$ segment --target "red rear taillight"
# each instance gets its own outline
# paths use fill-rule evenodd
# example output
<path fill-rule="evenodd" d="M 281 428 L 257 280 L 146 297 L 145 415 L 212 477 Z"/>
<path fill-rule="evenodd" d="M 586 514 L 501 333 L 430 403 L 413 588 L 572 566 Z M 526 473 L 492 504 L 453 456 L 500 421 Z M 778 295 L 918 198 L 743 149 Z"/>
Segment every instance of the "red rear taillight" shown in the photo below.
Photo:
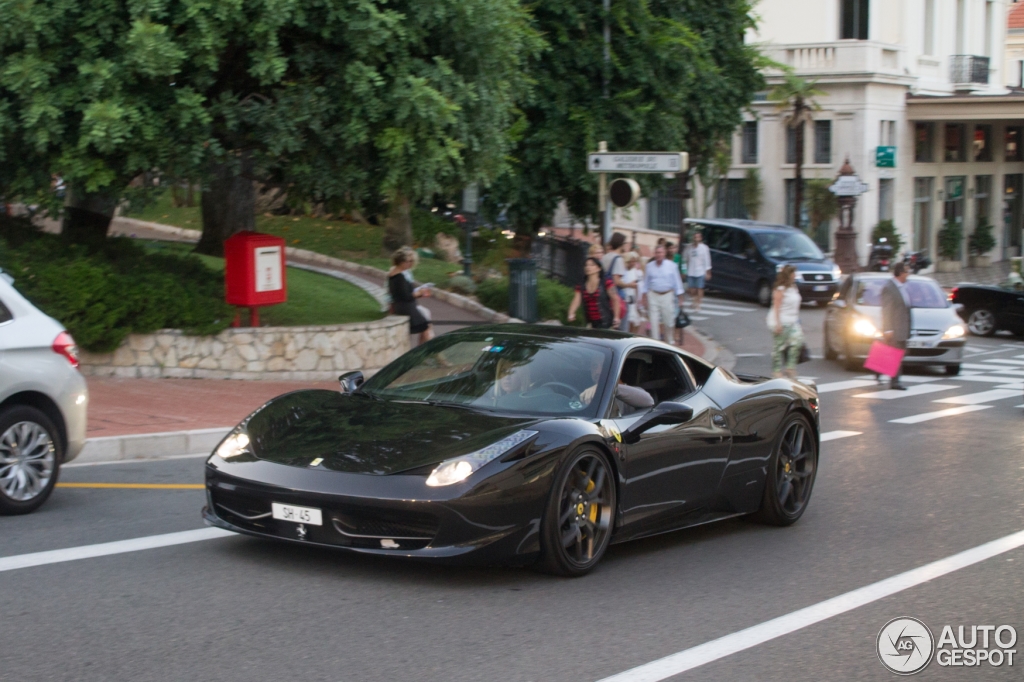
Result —
<path fill-rule="evenodd" d="M 958 287 L 955 287 L 950 290 L 949 296 L 949 300 L 954 301 L 956 300 L 958 293 Z"/>
<path fill-rule="evenodd" d="M 61 332 L 56 338 L 52 345 L 52 350 L 56 353 L 66 358 L 75 369 L 79 366 L 78 351 L 77 345 L 71 335 L 66 332 Z"/>

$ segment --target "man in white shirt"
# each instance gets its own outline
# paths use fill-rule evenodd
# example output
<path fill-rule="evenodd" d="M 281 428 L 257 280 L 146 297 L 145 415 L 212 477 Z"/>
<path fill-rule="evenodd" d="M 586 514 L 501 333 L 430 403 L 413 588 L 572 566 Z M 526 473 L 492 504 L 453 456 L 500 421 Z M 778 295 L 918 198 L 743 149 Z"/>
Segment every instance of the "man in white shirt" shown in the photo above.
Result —
<path fill-rule="evenodd" d="M 703 297 L 706 280 L 711 280 L 711 260 L 709 248 L 703 242 L 702 235 L 699 231 L 694 234 L 693 244 L 688 251 L 687 258 L 687 276 L 689 292 L 694 299 L 694 311 L 699 313 Z"/>
<path fill-rule="evenodd" d="M 681 307 L 684 290 L 677 265 L 673 262 L 665 259 L 666 251 L 664 246 L 657 246 L 654 259 L 647 264 L 643 280 L 640 285 L 641 303 L 648 311 L 652 338 L 659 341 L 663 338 L 671 342 L 677 300 Z M 664 326 L 664 337 L 662 335 Z"/>

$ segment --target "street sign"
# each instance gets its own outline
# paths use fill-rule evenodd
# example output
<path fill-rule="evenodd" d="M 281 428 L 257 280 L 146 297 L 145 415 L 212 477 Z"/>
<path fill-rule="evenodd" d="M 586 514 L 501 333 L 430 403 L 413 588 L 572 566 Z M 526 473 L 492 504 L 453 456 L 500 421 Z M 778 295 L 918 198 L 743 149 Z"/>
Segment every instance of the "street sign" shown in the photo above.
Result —
<path fill-rule="evenodd" d="M 840 176 L 834 184 L 829 187 L 830 191 L 838 196 L 857 196 L 869 190 L 869 185 L 860 181 L 859 177 L 852 175 L 850 176 Z"/>
<path fill-rule="evenodd" d="M 462 201 L 462 212 L 474 214 L 478 212 L 479 194 L 479 188 L 477 183 L 473 183 L 463 188 Z"/>
<path fill-rule="evenodd" d="M 895 168 L 896 164 L 895 160 L 896 156 L 896 146 L 878 146 L 876 149 L 876 167 L 881 168 Z"/>
<path fill-rule="evenodd" d="M 597 152 L 588 155 L 587 165 L 589 172 L 600 173 L 675 173 L 687 171 L 689 167 L 688 152 Z"/>

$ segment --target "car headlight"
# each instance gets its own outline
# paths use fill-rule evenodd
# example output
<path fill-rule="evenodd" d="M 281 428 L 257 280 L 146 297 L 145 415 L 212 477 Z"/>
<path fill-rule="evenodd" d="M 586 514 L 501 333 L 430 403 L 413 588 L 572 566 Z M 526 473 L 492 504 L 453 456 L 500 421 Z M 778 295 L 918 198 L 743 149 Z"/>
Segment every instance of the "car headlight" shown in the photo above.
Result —
<path fill-rule="evenodd" d="M 957 324 L 948 328 L 942 337 L 943 340 L 963 338 L 966 332 L 966 331 L 963 325 Z"/>
<path fill-rule="evenodd" d="M 842 269 L 837 265 L 833 265 L 832 271 L 832 275 L 833 279 L 837 281 L 841 279 L 842 275 Z"/>
<path fill-rule="evenodd" d="M 880 337 L 882 335 L 870 319 L 862 317 L 855 320 L 852 326 L 852 331 L 856 334 L 860 336 L 872 338 Z"/>
<path fill-rule="evenodd" d="M 537 431 L 522 430 L 477 451 L 448 460 L 443 462 L 436 467 L 427 479 L 426 484 L 432 487 L 446 486 L 461 482 L 467 478 L 474 472 L 489 462 L 499 457 L 536 435 Z"/>
<path fill-rule="evenodd" d="M 243 432 L 236 432 L 228 436 L 217 448 L 214 454 L 219 457 L 226 460 L 247 453 L 250 440 L 247 434 Z"/>

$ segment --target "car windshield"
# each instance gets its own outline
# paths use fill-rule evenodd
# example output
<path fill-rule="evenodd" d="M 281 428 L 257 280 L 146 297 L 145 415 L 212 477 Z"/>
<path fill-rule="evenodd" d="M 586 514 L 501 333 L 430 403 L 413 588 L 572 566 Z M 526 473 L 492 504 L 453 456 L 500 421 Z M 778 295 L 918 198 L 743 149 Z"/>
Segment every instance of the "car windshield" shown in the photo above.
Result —
<path fill-rule="evenodd" d="M 611 350 L 586 342 L 534 337 L 516 334 L 472 333 L 452 333 L 440 337 L 414 349 L 380 371 L 364 384 L 359 392 L 380 398 L 456 405 L 523 415 L 593 417 L 609 370 Z"/>
<path fill-rule="evenodd" d="M 825 257 L 817 245 L 805 234 L 795 231 L 779 231 L 754 233 L 754 238 L 764 255 L 770 258 L 778 260 L 819 260 Z"/>
<path fill-rule="evenodd" d="M 920 280 L 908 280 L 905 284 L 912 308 L 944 308 L 948 306 L 947 299 L 942 289 L 935 282 Z M 866 306 L 881 306 L 881 298 L 882 288 L 889 279 L 871 279 L 857 281 L 856 304 Z"/>

